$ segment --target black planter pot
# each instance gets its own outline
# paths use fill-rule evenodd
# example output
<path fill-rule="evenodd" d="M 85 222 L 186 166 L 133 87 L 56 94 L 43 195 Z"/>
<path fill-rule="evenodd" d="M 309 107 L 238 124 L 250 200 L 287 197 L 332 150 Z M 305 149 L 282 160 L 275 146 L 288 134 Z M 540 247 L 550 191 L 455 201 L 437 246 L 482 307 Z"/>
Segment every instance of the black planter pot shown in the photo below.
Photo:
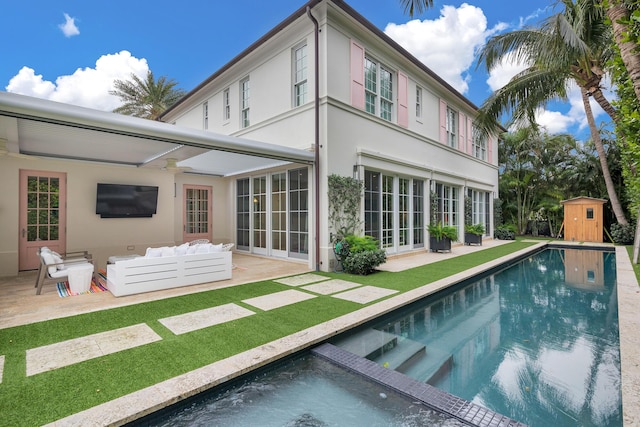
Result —
<path fill-rule="evenodd" d="M 451 240 L 448 238 L 444 237 L 440 239 L 438 239 L 434 237 L 430 237 L 430 245 L 429 247 L 431 252 L 447 251 L 451 251 Z"/>
<path fill-rule="evenodd" d="M 482 245 L 482 235 L 479 235 L 471 233 L 465 233 L 465 245 L 469 245 L 473 244 Z"/>

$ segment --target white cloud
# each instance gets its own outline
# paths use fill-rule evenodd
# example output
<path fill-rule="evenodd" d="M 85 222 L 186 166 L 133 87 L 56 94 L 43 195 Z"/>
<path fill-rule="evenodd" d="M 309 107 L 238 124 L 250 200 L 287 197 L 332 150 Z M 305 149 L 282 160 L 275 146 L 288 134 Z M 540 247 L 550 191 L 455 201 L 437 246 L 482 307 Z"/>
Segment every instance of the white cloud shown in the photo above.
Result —
<path fill-rule="evenodd" d="M 509 82 L 514 76 L 522 71 L 526 68 L 526 65 L 516 62 L 506 58 L 500 63 L 494 66 L 492 70 L 490 70 L 488 79 L 486 81 L 491 90 L 494 91 L 501 88 Z"/>
<path fill-rule="evenodd" d="M 9 92 L 52 100 L 106 111 L 110 111 L 122 104 L 119 98 L 109 94 L 115 80 L 129 80 L 131 72 L 144 79 L 149 69 L 146 59 L 140 59 L 133 57 L 129 51 L 122 51 L 118 53 L 104 55 L 97 60 L 94 68 L 79 68 L 72 74 L 58 77 L 54 82 L 44 80 L 42 75 L 36 75 L 35 70 L 25 66 L 9 82 L 5 89 Z"/>
<path fill-rule="evenodd" d="M 78 28 L 75 24 L 75 18 L 70 17 L 67 13 L 64 13 L 65 23 L 61 24 L 58 26 L 66 37 L 70 37 L 75 36 L 81 34 Z"/>
<path fill-rule="evenodd" d="M 482 9 L 464 3 L 459 7 L 445 6 L 441 9 L 439 18 L 435 20 L 413 20 L 403 24 L 389 23 L 385 29 L 385 33 L 397 42 L 446 81 L 463 94 L 467 92 L 470 79 L 469 69 L 473 64 L 477 49 L 484 44 L 487 38 L 493 34 L 506 28 L 506 24 L 500 23 L 491 29 L 487 30 L 487 20 Z"/>

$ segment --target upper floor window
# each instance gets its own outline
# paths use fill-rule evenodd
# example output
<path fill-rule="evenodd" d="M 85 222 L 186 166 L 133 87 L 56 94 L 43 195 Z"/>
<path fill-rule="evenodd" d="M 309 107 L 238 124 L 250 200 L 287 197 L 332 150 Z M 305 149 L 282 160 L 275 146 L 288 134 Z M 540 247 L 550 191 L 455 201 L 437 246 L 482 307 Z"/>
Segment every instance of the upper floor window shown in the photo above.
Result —
<path fill-rule="evenodd" d="M 307 79 L 307 46 L 304 45 L 293 50 L 293 62 L 294 68 L 293 72 L 294 80 L 293 84 L 294 102 L 295 107 L 305 104 L 307 101 L 308 84 Z"/>
<path fill-rule="evenodd" d="M 365 107 L 366 111 L 372 114 L 377 115 L 386 120 L 392 121 L 393 101 L 393 73 L 367 56 L 365 58 L 364 64 L 365 90 Z"/>
<path fill-rule="evenodd" d="M 208 129 L 208 102 L 204 102 L 203 107 L 203 129 L 206 130 Z"/>
<path fill-rule="evenodd" d="M 244 128 L 250 126 L 250 118 L 249 114 L 250 110 L 249 104 L 250 98 L 250 81 L 248 77 L 240 81 L 241 103 L 241 127 Z"/>
<path fill-rule="evenodd" d="M 457 135 L 456 131 L 458 123 L 458 112 L 447 106 L 446 113 L 446 141 L 448 146 L 455 148 L 457 145 Z"/>
<path fill-rule="evenodd" d="M 223 91 L 223 121 L 228 121 L 230 118 L 230 97 L 229 88 L 228 88 Z"/>
<path fill-rule="evenodd" d="M 473 128 L 472 147 L 472 155 L 482 160 L 487 160 L 487 141 L 485 136 L 474 126 Z"/>
<path fill-rule="evenodd" d="M 418 86 L 416 86 L 416 118 L 421 120 L 422 116 L 422 88 Z"/>

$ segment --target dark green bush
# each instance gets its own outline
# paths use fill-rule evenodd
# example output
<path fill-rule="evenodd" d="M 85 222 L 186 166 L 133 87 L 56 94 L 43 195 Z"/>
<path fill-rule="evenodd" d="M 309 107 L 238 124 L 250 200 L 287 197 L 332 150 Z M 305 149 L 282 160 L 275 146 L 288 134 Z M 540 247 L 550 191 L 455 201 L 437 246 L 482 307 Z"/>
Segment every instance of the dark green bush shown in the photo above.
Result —
<path fill-rule="evenodd" d="M 633 244 L 634 239 L 635 235 L 635 224 L 629 224 L 625 225 L 617 223 L 611 224 L 611 236 L 616 244 L 628 245 Z"/>
<path fill-rule="evenodd" d="M 508 225 L 503 225 L 501 226 L 496 228 L 494 232 L 494 236 L 496 239 L 503 240 L 515 240 L 515 227 Z"/>
<path fill-rule="evenodd" d="M 375 248 L 375 250 L 366 250 L 358 252 L 351 252 L 350 255 L 343 260 L 343 265 L 344 271 L 351 274 L 366 275 L 374 272 L 377 266 L 386 262 L 386 253 L 384 250 Z"/>

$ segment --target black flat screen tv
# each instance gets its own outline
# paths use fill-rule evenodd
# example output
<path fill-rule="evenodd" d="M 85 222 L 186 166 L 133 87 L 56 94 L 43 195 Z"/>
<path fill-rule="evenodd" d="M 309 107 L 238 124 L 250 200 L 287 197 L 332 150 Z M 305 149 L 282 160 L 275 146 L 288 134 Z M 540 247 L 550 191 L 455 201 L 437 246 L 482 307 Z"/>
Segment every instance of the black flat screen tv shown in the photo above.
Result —
<path fill-rule="evenodd" d="M 97 183 L 96 210 L 96 214 L 98 214 L 103 218 L 147 218 L 156 213 L 157 206 L 158 190 L 158 186 L 115 184 Z"/>

